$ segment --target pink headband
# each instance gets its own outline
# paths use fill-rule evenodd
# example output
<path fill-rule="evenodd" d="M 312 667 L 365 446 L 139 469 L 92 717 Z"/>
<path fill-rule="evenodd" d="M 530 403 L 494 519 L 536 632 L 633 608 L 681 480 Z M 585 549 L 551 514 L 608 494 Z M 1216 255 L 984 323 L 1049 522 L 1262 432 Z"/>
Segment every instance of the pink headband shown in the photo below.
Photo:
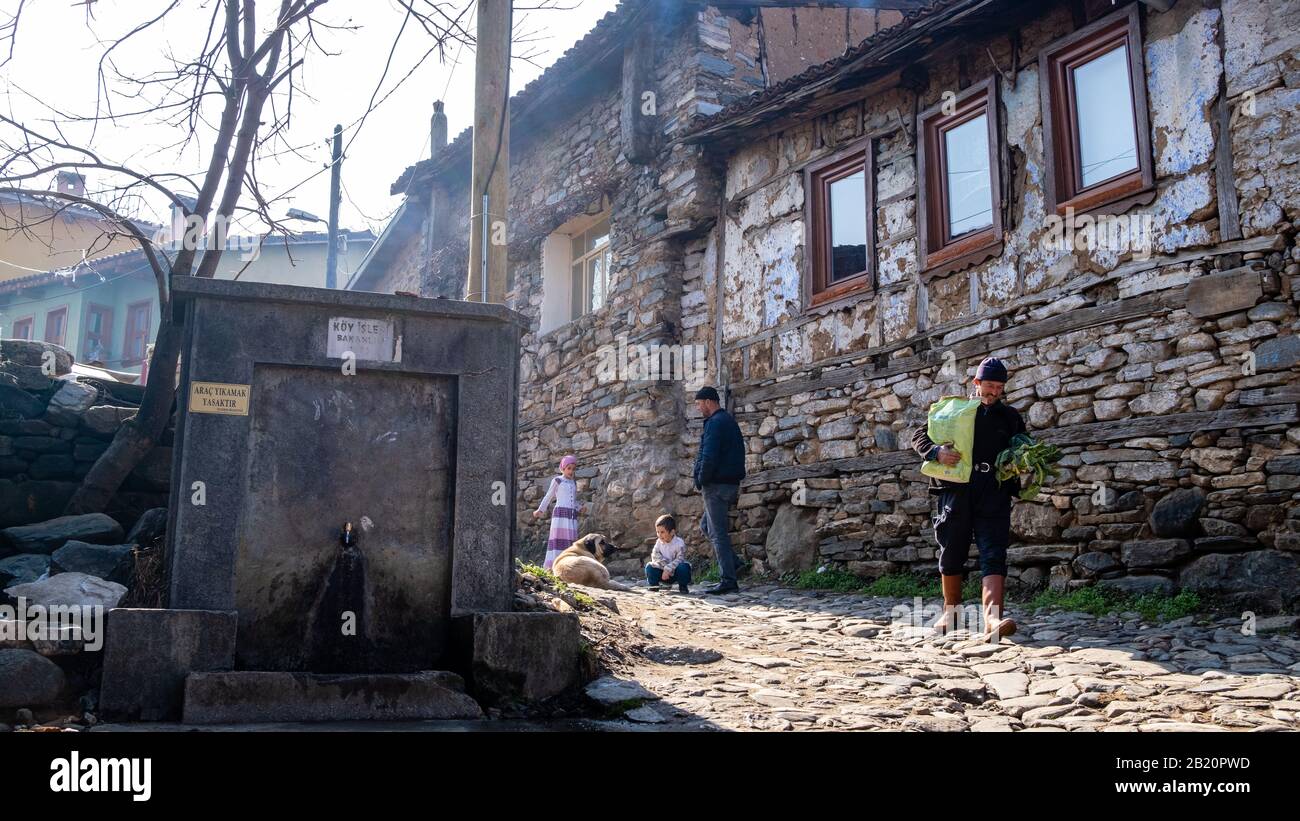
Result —
<path fill-rule="evenodd" d="M 577 461 L 576 457 L 572 455 L 567 455 L 561 459 L 560 468 L 562 470 L 569 465 L 576 465 Z"/>

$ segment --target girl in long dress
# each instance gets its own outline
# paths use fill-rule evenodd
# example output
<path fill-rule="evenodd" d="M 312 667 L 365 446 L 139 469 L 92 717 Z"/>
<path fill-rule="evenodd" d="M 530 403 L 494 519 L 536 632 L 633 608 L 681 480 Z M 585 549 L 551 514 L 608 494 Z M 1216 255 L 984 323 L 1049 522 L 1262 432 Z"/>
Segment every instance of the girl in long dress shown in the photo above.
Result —
<path fill-rule="evenodd" d="M 550 570 L 555 559 L 578 538 L 578 513 L 586 506 L 578 501 L 575 475 L 577 461 L 574 455 L 565 455 L 560 464 L 560 475 L 553 477 L 546 493 L 534 514 L 534 518 L 541 518 L 553 500 L 556 504 L 551 519 L 544 569 Z"/>

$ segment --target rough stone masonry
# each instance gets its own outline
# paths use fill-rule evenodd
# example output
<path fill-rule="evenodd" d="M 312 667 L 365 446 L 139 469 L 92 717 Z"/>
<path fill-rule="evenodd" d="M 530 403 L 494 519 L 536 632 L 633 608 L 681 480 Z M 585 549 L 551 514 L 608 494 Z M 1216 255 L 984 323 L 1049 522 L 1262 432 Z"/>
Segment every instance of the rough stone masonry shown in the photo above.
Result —
<path fill-rule="evenodd" d="M 595 507 L 583 525 L 636 547 L 659 512 L 677 513 L 692 544 L 699 505 L 687 477 L 699 421 L 685 422 L 690 384 L 597 379 L 600 349 L 619 342 L 705 345 L 709 369 L 699 379 L 725 387 L 752 451 L 732 537 L 756 569 L 783 572 L 831 563 L 865 576 L 933 567 L 929 501 L 907 441 L 933 399 L 958 390 L 982 355 L 999 355 L 1013 368 L 1008 397 L 1035 434 L 1064 447 L 1064 474 L 1038 502 L 1015 505 L 1012 578 L 1025 586 L 1109 585 L 1136 592 L 1208 587 L 1258 607 L 1292 607 L 1300 575 L 1300 429 L 1295 386 L 1300 354 L 1296 329 L 1298 153 L 1296 1 L 1254 0 L 1176 4 L 1167 12 L 1137 3 L 1153 181 L 1149 194 L 1122 211 L 1150 242 L 1145 250 L 1053 241 L 1044 188 L 1048 150 L 1038 56 L 1043 47 L 1104 15 L 1129 13 L 1127 3 L 1076 21 L 1068 3 L 1001 2 L 966 16 L 968 3 L 953 0 L 869 30 L 844 55 L 789 76 L 773 73 L 775 43 L 756 17 L 685 3 L 677 15 L 639 15 L 625 3 L 511 104 L 530 135 L 512 158 L 511 304 L 530 319 L 521 365 L 519 483 L 525 514 L 563 453 L 579 456 L 579 494 Z M 918 243 L 917 113 L 989 77 L 996 87 L 1003 232 L 997 252 L 958 271 L 925 271 Z M 873 160 L 875 280 L 871 289 L 825 305 L 809 305 L 809 207 L 804 171 L 812 162 L 866 144 Z M 608 212 L 613 258 L 605 306 L 551 329 L 542 321 L 557 284 L 548 278 L 548 240 L 579 216 Z M 463 275 L 463 206 L 407 236 L 363 287 L 389 291 L 428 284 L 455 298 Z M 398 180 L 411 208 L 437 192 L 466 203 L 464 137 Z M 628 96 L 648 88 L 658 94 L 651 151 L 642 152 L 622 115 Z M 648 37 L 654 45 L 648 73 L 630 44 Z M 426 235 L 439 231 L 448 239 L 434 249 Z"/>

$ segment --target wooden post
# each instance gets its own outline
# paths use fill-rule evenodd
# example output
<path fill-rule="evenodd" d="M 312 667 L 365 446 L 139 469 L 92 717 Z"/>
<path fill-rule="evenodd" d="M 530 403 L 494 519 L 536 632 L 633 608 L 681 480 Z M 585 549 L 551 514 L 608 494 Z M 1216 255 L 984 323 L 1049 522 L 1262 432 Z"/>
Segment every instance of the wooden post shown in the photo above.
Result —
<path fill-rule="evenodd" d="M 476 78 L 470 213 L 469 265 L 466 300 L 503 303 L 506 294 L 509 155 L 508 88 L 512 0 L 478 0 L 477 25 Z"/>
<path fill-rule="evenodd" d="M 340 197 L 342 150 L 342 125 L 336 124 L 333 133 L 330 200 L 325 288 L 334 290 L 337 286 L 336 274 L 338 250 Z"/>

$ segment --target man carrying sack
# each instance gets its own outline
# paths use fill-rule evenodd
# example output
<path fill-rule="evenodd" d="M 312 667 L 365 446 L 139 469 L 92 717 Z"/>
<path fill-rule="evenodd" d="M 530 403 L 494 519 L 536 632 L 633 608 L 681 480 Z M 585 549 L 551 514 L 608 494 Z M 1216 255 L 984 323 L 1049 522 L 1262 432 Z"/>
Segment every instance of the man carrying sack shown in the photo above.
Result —
<path fill-rule="evenodd" d="M 964 570 L 972 537 L 978 548 L 982 578 L 985 631 L 992 641 L 1016 632 L 1016 622 L 1003 616 L 1006 559 L 1010 536 L 1011 498 L 1019 492 L 1019 481 L 1015 478 L 1002 482 L 997 481 L 994 464 L 999 453 L 1010 446 L 1011 437 L 1026 430 L 1019 411 L 1001 401 L 1008 373 L 1004 364 L 992 356 L 981 361 L 973 382 L 973 397 L 980 403 L 974 414 L 973 446 L 970 453 L 962 453 L 949 442 L 937 443 L 930 438 L 928 426 L 918 429 L 912 439 L 912 447 L 927 461 L 950 470 L 922 470 L 927 473 L 944 473 L 958 477 L 969 472 L 969 481 L 944 479 L 930 475 L 930 493 L 938 495 L 938 510 L 935 521 L 944 604 L 943 613 L 933 626 L 941 634 L 955 628 L 957 608 L 960 604 Z"/>

